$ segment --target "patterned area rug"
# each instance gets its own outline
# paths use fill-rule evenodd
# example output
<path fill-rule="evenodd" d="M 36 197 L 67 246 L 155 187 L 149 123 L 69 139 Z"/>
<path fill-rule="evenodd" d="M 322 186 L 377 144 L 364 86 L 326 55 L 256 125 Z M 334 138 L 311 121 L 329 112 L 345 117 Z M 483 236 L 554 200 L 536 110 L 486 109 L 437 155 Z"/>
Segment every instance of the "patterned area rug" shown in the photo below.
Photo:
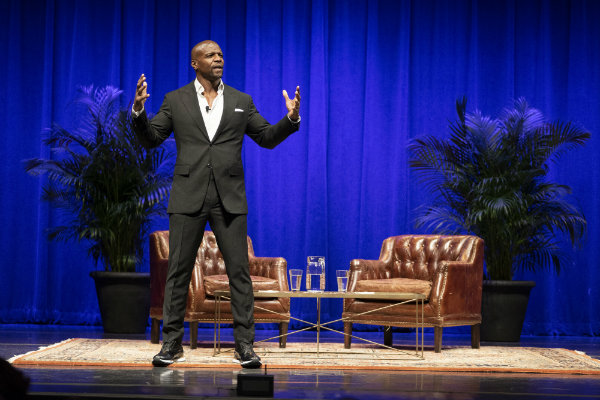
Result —
<path fill-rule="evenodd" d="M 286 349 L 279 349 L 277 343 L 262 343 L 254 349 L 270 369 L 277 368 L 296 369 L 300 368 L 319 369 L 352 369 L 413 370 L 465 372 L 481 372 L 587 374 L 600 375 L 600 362 L 580 352 L 563 349 L 487 346 L 475 350 L 468 347 L 445 347 L 440 354 L 429 350 L 424 352 L 424 359 L 418 357 L 413 348 L 400 348 L 398 352 L 367 345 L 353 344 L 353 348 L 346 350 L 341 343 L 321 343 L 318 355 L 315 343 L 289 343 Z M 160 350 L 160 345 L 140 340 L 106 339 L 71 339 L 22 355 L 13 357 L 10 361 L 16 366 L 109 367 L 151 367 L 151 357 Z M 226 343 L 219 354 L 213 356 L 213 345 L 205 343 L 193 350 L 184 345 L 185 361 L 174 364 L 175 368 L 221 368 L 236 369 L 240 366 L 233 362 L 232 343 Z"/>

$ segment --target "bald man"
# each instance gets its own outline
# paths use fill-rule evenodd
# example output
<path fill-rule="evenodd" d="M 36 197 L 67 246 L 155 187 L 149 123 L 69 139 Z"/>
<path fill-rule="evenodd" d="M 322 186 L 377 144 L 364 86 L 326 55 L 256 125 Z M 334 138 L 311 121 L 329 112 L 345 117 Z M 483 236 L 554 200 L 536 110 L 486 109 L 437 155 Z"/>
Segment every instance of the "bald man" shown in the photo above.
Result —
<path fill-rule="evenodd" d="M 143 106 L 149 95 L 145 74 L 138 79 L 132 114 L 133 128 L 143 144 L 149 148 L 158 146 L 173 133 L 178 150 L 168 208 L 169 218 L 169 261 L 163 308 L 163 344 L 161 350 L 153 359 L 154 366 L 166 366 L 183 359 L 182 341 L 188 289 L 198 249 L 208 222 L 216 237 L 219 248 L 223 256 L 230 285 L 235 345 L 235 359 L 245 368 L 257 368 L 261 366 L 260 358 L 253 351 L 254 333 L 254 301 L 250 276 L 247 247 L 247 206 L 241 150 L 245 133 L 260 146 L 272 149 L 299 129 L 300 118 L 299 114 L 300 98 L 298 86 L 292 99 L 283 91 L 287 115 L 274 125 L 269 124 L 258 112 L 250 96 L 224 84 L 222 79 L 224 62 L 222 50 L 216 42 L 208 40 L 197 44 L 191 51 L 191 65 L 197 75 L 194 81 L 174 91 L 167 93 L 157 114 L 149 121 Z"/>

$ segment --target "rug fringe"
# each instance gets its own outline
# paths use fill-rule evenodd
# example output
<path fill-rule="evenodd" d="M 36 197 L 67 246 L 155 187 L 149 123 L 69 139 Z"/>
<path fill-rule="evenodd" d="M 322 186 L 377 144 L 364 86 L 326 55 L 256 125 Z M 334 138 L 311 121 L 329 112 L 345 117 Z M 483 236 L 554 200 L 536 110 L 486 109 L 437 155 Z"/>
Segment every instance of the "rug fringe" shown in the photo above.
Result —
<path fill-rule="evenodd" d="M 9 359 L 7 361 L 12 364 L 15 361 L 21 358 L 36 352 L 39 351 L 48 349 L 56 347 L 62 345 L 71 341 L 75 340 L 74 338 L 70 338 L 47 346 L 40 346 L 37 350 L 33 350 L 23 354 L 17 355 L 15 355 Z"/>

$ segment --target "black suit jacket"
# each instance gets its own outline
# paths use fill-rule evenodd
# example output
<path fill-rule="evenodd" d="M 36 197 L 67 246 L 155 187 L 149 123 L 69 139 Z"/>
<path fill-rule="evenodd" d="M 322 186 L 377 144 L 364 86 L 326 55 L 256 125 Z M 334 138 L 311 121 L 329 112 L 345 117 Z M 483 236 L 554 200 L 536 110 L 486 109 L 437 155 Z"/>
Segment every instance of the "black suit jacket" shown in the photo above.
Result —
<path fill-rule="evenodd" d="M 177 150 L 177 156 L 168 208 L 168 212 L 185 214 L 197 211 L 201 208 L 207 190 L 211 169 L 223 205 L 228 213 L 247 214 L 247 205 L 244 177 L 244 170 L 241 155 L 244 133 L 262 147 L 273 148 L 298 129 L 300 124 L 292 124 L 286 115 L 275 125 L 269 124 L 257 111 L 250 96 L 224 84 L 224 108 L 220 124 L 212 142 L 209 139 L 201 113 L 194 82 L 166 94 L 160 110 L 150 121 L 145 112 L 133 119 L 133 127 L 144 146 L 149 148 L 159 146 L 173 131 Z"/>

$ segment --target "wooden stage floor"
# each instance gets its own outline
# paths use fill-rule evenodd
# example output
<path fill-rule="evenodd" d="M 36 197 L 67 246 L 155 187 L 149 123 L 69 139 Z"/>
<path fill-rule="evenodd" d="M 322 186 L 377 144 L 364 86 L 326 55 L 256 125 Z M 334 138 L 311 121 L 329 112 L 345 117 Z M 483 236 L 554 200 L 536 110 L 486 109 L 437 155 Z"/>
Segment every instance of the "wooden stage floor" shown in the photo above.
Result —
<path fill-rule="evenodd" d="M 535 374 L 390 372 L 351 370 L 271 370 L 275 384 L 275 398 L 282 399 L 451 399 L 585 399 L 600 398 L 600 376 L 568 376 Z M 31 380 L 28 399 L 220 399 L 237 398 L 235 389 L 238 374 L 257 372 L 240 370 L 200 370 L 149 367 L 139 369 L 25 368 L 20 370 Z M 98 327 L 43 325 L 0 325 L 0 357 L 4 359 L 73 337 L 98 338 L 114 337 L 149 340 L 150 332 L 139 335 L 107 335 Z M 520 343 L 506 345 L 565 348 L 582 351 L 600 360 L 600 337 L 533 337 L 523 336 Z M 443 342 L 445 346 L 470 346 L 470 335 L 452 334 L 452 328 L 444 332 Z M 414 333 L 394 333 L 394 343 L 414 340 Z M 199 340 L 212 341 L 213 329 L 208 327 L 200 329 Z M 314 341 L 314 333 L 308 332 L 289 339 L 295 341 Z M 322 333 L 323 341 L 342 342 L 341 336 Z M 382 340 L 383 332 L 361 332 L 372 340 Z M 257 329 L 257 339 L 271 336 L 276 332 Z M 433 343 L 433 334 L 426 329 L 425 345 Z M 231 329 L 224 329 L 224 340 L 231 339 Z M 189 340 L 187 329 L 184 341 Z"/>

